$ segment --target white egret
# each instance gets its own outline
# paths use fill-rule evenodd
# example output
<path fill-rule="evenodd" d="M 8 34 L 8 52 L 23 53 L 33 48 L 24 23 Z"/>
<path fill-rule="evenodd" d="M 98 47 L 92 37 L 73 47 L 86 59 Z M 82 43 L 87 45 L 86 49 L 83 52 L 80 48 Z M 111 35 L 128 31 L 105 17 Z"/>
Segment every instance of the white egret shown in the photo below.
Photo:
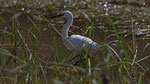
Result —
<path fill-rule="evenodd" d="M 77 50 L 75 51 L 79 52 L 83 51 L 88 50 L 88 53 L 94 53 L 98 51 L 100 47 L 101 46 L 89 38 L 83 36 L 77 35 L 70 35 L 72 36 L 68 37 L 68 31 L 73 22 L 74 16 L 73 18 L 73 14 L 69 11 L 66 11 L 62 14 L 61 14 L 51 17 L 52 18 L 58 17 L 63 16 L 61 17 L 67 18 L 67 21 L 64 25 L 62 29 L 61 35 L 62 37 L 63 44 L 70 50 Z"/>

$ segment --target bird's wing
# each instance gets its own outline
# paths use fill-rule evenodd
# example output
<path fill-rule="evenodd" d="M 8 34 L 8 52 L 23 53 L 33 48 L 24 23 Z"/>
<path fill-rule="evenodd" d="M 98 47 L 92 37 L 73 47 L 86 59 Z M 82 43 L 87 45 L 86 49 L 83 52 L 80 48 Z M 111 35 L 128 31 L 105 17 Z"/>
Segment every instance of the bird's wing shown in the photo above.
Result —
<path fill-rule="evenodd" d="M 97 49 L 95 48 L 100 46 L 99 45 L 89 38 L 83 36 L 77 35 L 73 35 L 71 36 L 70 36 L 68 40 L 79 50 L 80 50 L 86 47 L 87 46 L 88 48 L 95 49 L 93 48 Z"/>

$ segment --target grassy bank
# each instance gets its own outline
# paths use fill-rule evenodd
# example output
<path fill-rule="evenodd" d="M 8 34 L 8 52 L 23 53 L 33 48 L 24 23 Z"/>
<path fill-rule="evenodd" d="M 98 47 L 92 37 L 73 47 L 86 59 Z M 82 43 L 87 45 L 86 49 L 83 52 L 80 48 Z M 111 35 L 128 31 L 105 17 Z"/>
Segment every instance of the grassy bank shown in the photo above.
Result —
<path fill-rule="evenodd" d="M 65 2 L 61 1 L 54 1 L 50 2 L 45 0 L 46 1 L 33 1 L 29 2 L 23 1 L 15 2 L 6 1 L 4 4 L 6 5 L 1 5 L 0 22 L 0 83 L 5 84 L 50 84 L 48 83 L 57 84 L 71 84 L 69 83 L 97 84 L 101 83 L 106 84 L 110 83 L 135 84 L 133 83 L 141 84 L 145 84 L 149 83 L 150 53 L 149 54 L 150 48 L 149 43 L 150 41 L 149 36 L 149 32 L 150 22 L 148 18 L 150 17 L 149 11 L 147 6 L 141 5 L 136 6 L 131 4 L 125 4 L 120 2 L 119 5 L 114 3 L 103 2 L 97 1 L 82 1 L 78 2 L 69 0 Z M 83 35 L 92 39 L 101 45 L 101 50 L 95 54 L 90 55 L 90 59 L 86 58 L 85 61 L 81 61 L 81 57 L 85 55 L 81 53 L 76 59 L 72 58 L 78 55 L 73 51 L 68 50 L 62 43 L 60 34 L 62 26 L 64 23 L 64 19 L 50 19 L 49 15 L 50 16 L 63 12 L 65 10 L 69 10 L 73 13 L 75 17 L 74 22 L 69 31 L 69 35 L 76 34 Z M 75 61 L 79 61 L 78 66 L 74 65 Z"/>

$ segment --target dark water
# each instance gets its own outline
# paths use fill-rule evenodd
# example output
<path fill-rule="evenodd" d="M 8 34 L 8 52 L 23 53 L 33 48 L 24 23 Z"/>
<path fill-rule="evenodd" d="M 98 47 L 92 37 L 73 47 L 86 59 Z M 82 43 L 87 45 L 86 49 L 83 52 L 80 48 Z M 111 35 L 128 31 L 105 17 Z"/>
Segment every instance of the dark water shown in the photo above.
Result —
<path fill-rule="evenodd" d="M 105 43 L 110 43 L 111 47 L 115 49 L 117 53 L 121 53 L 120 49 L 117 45 L 118 37 L 117 39 L 116 34 L 114 28 L 112 24 L 113 23 L 119 34 L 127 43 L 131 48 L 133 52 L 131 52 L 129 48 L 125 45 L 125 42 L 123 42 L 130 57 L 128 57 L 132 59 L 136 52 L 137 54 L 137 60 L 139 60 L 149 55 L 150 55 L 149 37 L 150 35 L 150 11 L 149 9 L 150 5 L 150 1 L 147 0 L 143 1 L 134 1 L 128 2 L 124 0 L 116 1 L 111 1 L 105 2 L 97 0 L 93 1 L 94 0 L 84 0 L 80 1 L 76 0 L 68 1 L 70 0 L 52 0 L 51 2 L 47 1 L 29 1 L 23 0 L 25 1 L 14 2 L 8 1 L 8 3 L 1 1 L 1 6 L 0 14 L 1 18 L 0 23 L 0 37 L 4 37 L 3 39 L 1 38 L 0 42 L 2 45 L 1 47 L 13 53 L 13 46 L 12 44 L 13 40 L 11 35 L 5 36 L 4 29 L 11 33 L 13 30 L 13 25 L 14 18 L 18 18 L 16 19 L 17 24 L 16 28 L 21 32 L 23 38 L 28 46 L 32 52 L 36 51 L 35 46 L 35 39 L 33 35 L 29 31 L 37 35 L 38 39 L 39 51 L 39 55 L 41 59 L 45 61 L 50 61 L 48 60 L 54 61 L 54 56 L 65 56 L 69 51 L 62 44 L 60 35 L 43 19 L 41 15 L 37 13 L 37 11 L 42 13 L 56 28 L 60 33 L 65 20 L 61 18 L 55 19 L 50 19 L 49 16 L 52 16 L 58 13 L 62 13 L 63 11 L 68 10 L 72 12 L 74 16 L 74 22 L 70 29 L 69 35 L 74 34 L 78 34 L 83 35 L 89 37 L 88 31 L 86 34 L 87 29 L 93 24 L 94 32 L 93 40 L 102 45 Z M 16 52 L 18 56 L 25 55 L 21 52 L 27 52 L 29 54 L 26 48 L 23 46 L 21 38 L 18 38 L 17 47 Z M 147 59 L 140 62 L 140 63 L 145 69 L 149 69 L 150 62 L 148 57 Z M 97 56 L 103 53 L 104 57 L 100 59 L 103 60 L 108 53 L 103 50 L 106 50 L 102 48 L 102 51 L 99 52 Z M 111 18 L 113 22 L 111 23 L 106 17 Z M 18 5 L 15 10 L 15 6 L 16 2 Z M 102 15 L 99 18 L 98 15 Z M 64 57 L 58 57 L 61 59 Z M 36 27 L 33 25 L 36 24 Z M 93 18 L 98 17 L 95 19 Z M 56 38 L 56 43 L 55 41 Z"/>

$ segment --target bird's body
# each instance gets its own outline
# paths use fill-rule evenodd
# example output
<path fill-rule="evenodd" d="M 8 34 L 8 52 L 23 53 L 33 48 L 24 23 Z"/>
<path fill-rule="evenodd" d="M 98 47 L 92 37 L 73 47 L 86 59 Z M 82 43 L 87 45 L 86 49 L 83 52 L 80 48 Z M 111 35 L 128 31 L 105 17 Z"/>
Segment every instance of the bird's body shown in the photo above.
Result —
<path fill-rule="evenodd" d="M 62 34 L 61 32 L 62 40 L 63 42 L 66 47 L 71 50 L 75 50 L 79 52 L 82 51 L 88 50 L 88 52 L 93 53 L 97 52 L 99 49 L 100 47 L 101 46 L 89 38 L 83 36 L 77 35 L 71 35 L 69 38 L 68 33 L 68 31 L 73 22 L 73 14 L 69 11 L 65 11 L 63 14 L 57 16 L 59 16 L 61 16 L 67 18 L 67 21 L 64 25 L 62 29 Z M 54 16 L 54 17 L 58 17 L 56 16 Z"/>
<path fill-rule="evenodd" d="M 64 41 L 64 45 L 67 46 L 68 49 L 72 50 L 75 49 L 71 46 L 73 45 L 76 49 L 78 52 L 83 51 L 87 50 L 86 49 L 90 52 L 93 53 L 97 51 L 99 49 L 100 45 L 96 43 L 92 40 L 89 38 L 83 36 L 77 35 L 71 35 L 68 39 L 68 41 L 72 44 L 70 44 L 66 41 Z"/>

